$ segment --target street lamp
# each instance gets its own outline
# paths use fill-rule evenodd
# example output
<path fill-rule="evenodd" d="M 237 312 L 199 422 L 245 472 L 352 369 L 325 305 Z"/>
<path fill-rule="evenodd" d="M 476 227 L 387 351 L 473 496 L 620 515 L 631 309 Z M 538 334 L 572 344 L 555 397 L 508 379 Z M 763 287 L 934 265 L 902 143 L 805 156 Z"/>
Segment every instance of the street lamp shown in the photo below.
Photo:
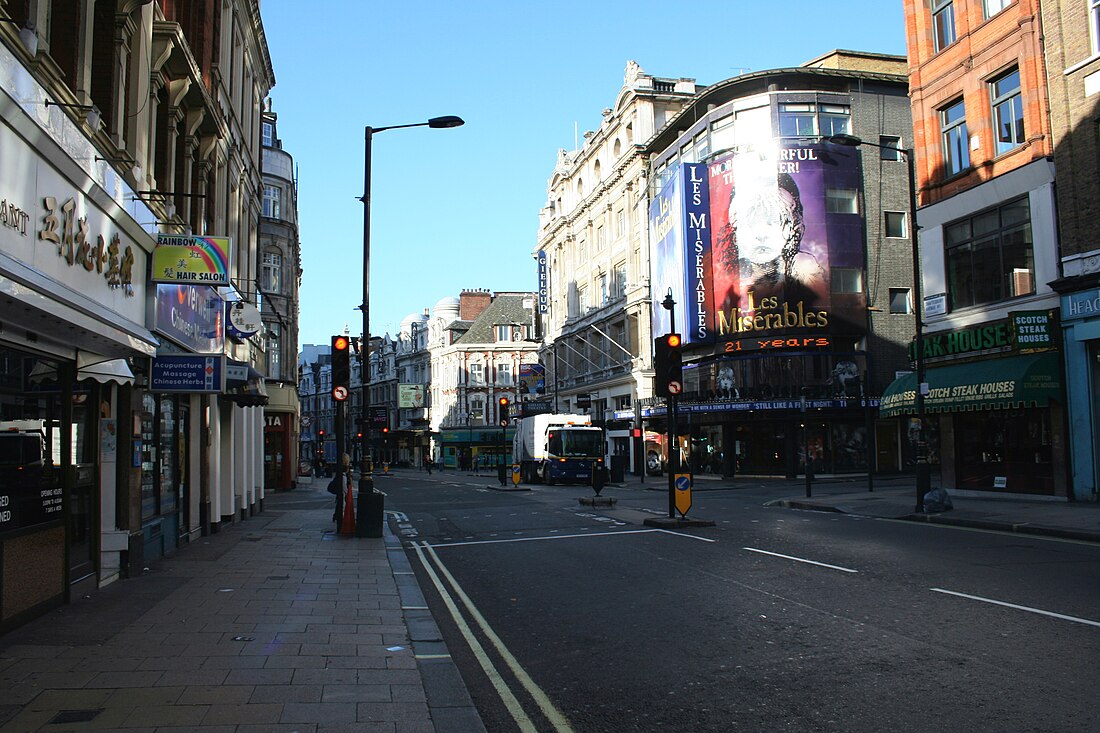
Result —
<path fill-rule="evenodd" d="M 370 375 L 369 352 L 370 335 L 369 316 L 370 259 L 371 187 L 371 164 L 372 140 L 375 133 L 393 129 L 416 127 L 449 128 L 461 126 L 465 121 L 459 117 L 450 115 L 432 118 L 425 122 L 378 127 L 365 126 L 364 196 L 360 199 L 364 205 L 363 234 L 363 273 L 362 300 L 363 332 L 361 348 L 361 415 L 362 429 L 360 439 L 360 468 L 359 491 L 361 496 L 373 491 L 373 480 L 370 474 L 371 466 L 368 450 L 370 443 Z"/>
<path fill-rule="evenodd" d="M 924 506 L 923 497 L 930 489 L 930 470 L 924 425 L 925 409 L 925 372 L 922 311 L 923 307 L 922 288 L 921 259 L 918 245 L 916 215 L 917 211 L 916 180 L 913 149 L 877 144 L 846 133 L 824 137 L 829 143 L 850 147 L 865 145 L 895 151 L 906 157 L 909 188 L 909 212 L 914 286 L 913 291 L 915 335 L 914 339 L 916 375 L 916 388 L 914 400 L 915 416 L 918 422 L 916 468 L 916 512 L 923 512 Z"/>

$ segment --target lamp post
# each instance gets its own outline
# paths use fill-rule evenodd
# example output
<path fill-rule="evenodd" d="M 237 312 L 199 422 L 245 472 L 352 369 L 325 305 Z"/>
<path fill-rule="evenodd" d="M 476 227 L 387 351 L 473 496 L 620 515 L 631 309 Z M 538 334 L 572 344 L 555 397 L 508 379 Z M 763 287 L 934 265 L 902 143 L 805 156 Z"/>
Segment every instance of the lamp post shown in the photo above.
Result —
<path fill-rule="evenodd" d="M 362 428 L 360 442 L 360 468 L 359 491 L 361 496 L 373 491 L 373 480 L 371 476 L 371 461 L 368 453 L 371 429 L 370 416 L 370 375 L 369 352 L 370 333 L 369 318 L 371 191 L 371 158 L 373 134 L 387 130 L 414 127 L 449 128 L 464 125 L 464 120 L 456 116 L 443 116 L 429 119 L 425 122 L 378 127 L 365 126 L 364 194 L 361 200 L 364 206 L 363 233 L 363 277 L 361 310 L 363 318 L 361 386 L 361 414 Z"/>
<path fill-rule="evenodd" d="M 916 216 L 917 212 L 916 179 L 913 149 L 881 145 L 847 134 L 824 137 L 827 142 L 848 147 L 857 147 L 863 145 L 896 151 L 906 157 L 909 189 L 909 212 L 913 278 L 915 368 L 916 386 L 914 401 L 915 416 L 918 423 L 916 464 L 915 469 L 916 491 L 915 511 L 919 513 L 924 509 L 923 497 L 930 489 L 930 469 L 924 424 L 925 412 L 925 362 L 923 334 L 921 257 L 918 245 Z"/>

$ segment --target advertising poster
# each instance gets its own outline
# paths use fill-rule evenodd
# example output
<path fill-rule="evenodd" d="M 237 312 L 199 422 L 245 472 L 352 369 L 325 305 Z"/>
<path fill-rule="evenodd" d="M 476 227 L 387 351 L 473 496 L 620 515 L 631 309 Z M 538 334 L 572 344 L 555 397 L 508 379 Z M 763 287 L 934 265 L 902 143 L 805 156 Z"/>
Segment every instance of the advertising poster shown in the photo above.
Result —
<path fill-rule="evenodd" d="M 866 329 L 866 301 L 863 293 L 864 247 L 862 220 L 858 210 L 859 174 L 857 155 L 838 155 L 817 144 L 762 146 L 733 153 L 709 165 L 712 248 L 712 276 L 716 337 L 722 341 L 826 336 L 831 333 L 860 333 Z M 843 279 L 834 284 L 834 275 Z"/>
<path fill-rule="evenodd" d="M 519 366 L 519 381 L 521 394 L 545 394 L 545 367 L 540 363 L 521 363 Z"/>
<path fill-rule="evenodd" d="M 424 406 L 424 385 L 420 384 L 404 383 L 398 384 L 398 407 L 403 409 L 416 408 L 420 408 Z"/>
<path fill-rule="evenodd" d="M 651 203 L 649 213 L 651 244 L 651 260 L 652 328 L 654 335 L 675 332 L 684 333 L 685 315 L 686 311 L 682 214 L 683 214 L 681 176 L 678 171 L 666 183 Z M 670 324 L 669 313 L 660 304 L 670 294 L 675 304 L 675 323 Z"/>

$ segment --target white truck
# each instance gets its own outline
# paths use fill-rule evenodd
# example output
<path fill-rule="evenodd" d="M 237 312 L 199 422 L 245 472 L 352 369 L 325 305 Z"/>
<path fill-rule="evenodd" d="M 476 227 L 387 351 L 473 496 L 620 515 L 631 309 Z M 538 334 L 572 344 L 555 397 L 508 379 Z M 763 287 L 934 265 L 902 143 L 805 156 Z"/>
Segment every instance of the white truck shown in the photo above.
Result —
<path fill-rule="evenodd" d="M 542 482 L 551 485 L 557 482 L 591 483 L 594 470 L 604 470 L 605 439 L 603 429 L 592 425 L 590 416 L 570 414 L 538 414 L 517 420 L 513 444 L 513 459 L 519 465 L 522 479 L 528 483 Z"/>

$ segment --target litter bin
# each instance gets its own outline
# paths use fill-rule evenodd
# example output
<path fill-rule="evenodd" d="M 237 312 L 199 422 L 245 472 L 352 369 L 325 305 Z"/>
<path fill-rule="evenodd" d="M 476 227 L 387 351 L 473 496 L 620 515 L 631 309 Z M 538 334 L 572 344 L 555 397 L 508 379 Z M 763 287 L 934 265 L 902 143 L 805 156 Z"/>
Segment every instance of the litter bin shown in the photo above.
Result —
<path fill-rule="evenodd" d="M 612 455 L 610 458 L 610 481 L 613 483 L 621 483 L 625 481 L 625 477 L 628 460 L 628 456 L 622 455 Z"/>
<path fill-rule="evenodd" d="M 356 535 L 360 537 L 370 537 L 377 538 L 383 536 L 384 507 L 385 493 L 375 489 L 370 491 L 359 491 L 357 502 L 357 514 Z"/>

